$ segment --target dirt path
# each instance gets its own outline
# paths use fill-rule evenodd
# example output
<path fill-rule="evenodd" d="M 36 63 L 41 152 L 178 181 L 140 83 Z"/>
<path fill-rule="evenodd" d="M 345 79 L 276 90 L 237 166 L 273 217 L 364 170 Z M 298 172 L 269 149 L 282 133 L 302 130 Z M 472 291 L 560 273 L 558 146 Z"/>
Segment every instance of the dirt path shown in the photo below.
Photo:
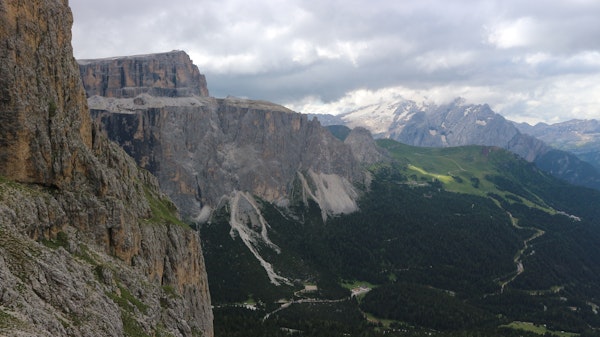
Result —
<path fill-rule="evenodd" d="M 514 258 L 514 262 L 517 267 L 516 273 L 506 281 L 501 282 L 501 288 L 500 293 L 503 293 L 505 287 L 516 279 L 520 275 L 525 271 L 524 267 L 521 259 L 524 253 L 529 247 L 529 242 L 545 234 L 545 231 L 538 228 L 532 227 L 525 227 L 519 226 L 516 218 L 514 218 L 510 212 L 507 212 L 511 220 L 513 227 L 520 229 L 525 229 L 534 230 L 535 232 L 533 235 L 523 241 L 523 248 L 518 251 Z"/>
<path fill-rule="evenodd" d="M 339 299 L 335 300 L 317 299 L 308 298 L 306 299 L 292 300 L 288 302 L 283 303 L 280 307 L 271 312 L 267 313 L 263 318 L 263 322 L 267 320 L 270 316 L 280 311 L 289 307 L 293 304 L 310 303 L 336 303 L 348 300 L 350 297 Z"/>

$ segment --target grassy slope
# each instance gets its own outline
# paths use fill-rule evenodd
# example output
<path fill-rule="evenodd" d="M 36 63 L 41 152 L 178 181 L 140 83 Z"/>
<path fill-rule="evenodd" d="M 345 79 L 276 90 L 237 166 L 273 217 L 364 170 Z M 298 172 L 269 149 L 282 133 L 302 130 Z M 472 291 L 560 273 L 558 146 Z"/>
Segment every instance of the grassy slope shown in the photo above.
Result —
<path fill-rule="evenodd" d="M 387 149 L 393 158 L 399 162 L 407 165 L 406 175 L 417 181 L 428 181 L 436 179 L 443 183 L 444 187 L 447 191 L 469 194 L 480 196 L 498 195 L 513 201 L 519 200 L 529 207 L 535 207 L 550 213 L 555 213 L 553 209 L 544 202 L 543 198 L 524 188 L 525 193 L 521 193 L 499 189 L 497 185 L 488 178 L 494 176 L 503 176 L 518 183 L 520 177 L 515 177 L 509 172 L 502 170 L 501 164 L 518 161 L 516 156 L 506 151 L 493 147 L 471 146 L 444 148 L 431 148 L 411 146 L 386 139 L 378 140 L 378 145 Z"/>

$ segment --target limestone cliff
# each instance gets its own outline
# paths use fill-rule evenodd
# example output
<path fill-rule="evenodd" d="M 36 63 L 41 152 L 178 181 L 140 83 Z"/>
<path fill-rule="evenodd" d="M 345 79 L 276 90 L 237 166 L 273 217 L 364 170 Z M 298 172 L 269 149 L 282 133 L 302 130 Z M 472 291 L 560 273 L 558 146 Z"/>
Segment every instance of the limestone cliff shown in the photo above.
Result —
<path fill-rule="evenodd" d="M 82 147 L 91 148 L 91 125 L 86 114 L 86 100 L 80 88 L 79 74 L 73 64 L 70 41 L 71 16 L 64 15 L 61 4 L 52 1 L 42 8 L 31 6 L 15 1 L 1 1 L 0 6 L 0 31 L 2 40 L 0 46 L 0 133 L 2 137 L 0 141 L 0 175 L 22 182 L 35 183 L 60 187 L 71 183 L 75 175 L 85 171 L 85 165 L 82 161 L 80 153 Z"/>
<path fill-rule="evenodd" d="M 76 62 L 70 45 L 72 17 L 66 0 L 0 1 L 0 335 L 23 336 L 119 336 L 136 334 L 186 336 L 212 336 L 212 313 L 203 259 L 198 235 L 179 220 L 175 206 L 159 191 L 156 178 L 138 168 L 133 160 L 92 125 Z"/>
<path fill-rule="evenodd" d="M 173 51 L 168 53 L 109 58 L 98 60 L 79 60 L 84 86 L 88 96 L 100 95 L 99 96 L 120 98 L 135 97 L 143 93 L 147 93 L 158 96 L 176 97 L 193 96 L 209 96 L 205 78 L 191 61 L 188 55 L 182 51 Z"/>
<path fill-rule="evenodd" d="M 383 149 L 377 146 L 370 132 L 366 129 L 362 127 L 355 127 L 349 134 L 344 141 L 345 144 L 349 145 L 355 158 L 360 162 L 368 165 L 383 161 L 386 159 L 387 155 Z"/>
<path fill-rule="evenodd" d="M 353 157 L 350 148 L 334 137 L 316 121 L 272 103 L 231 97 L 220 99 L 195 95 L 187 97 L 167 97 L 156 94 L 144 93 L 135 97 L 123 98 L 91 96 L 88 100 L 93 118 L 100 124 L 110 138 L 118 142 L 141 166 L 146 168 L 158 177 L 161 187 L 174 201 L 186 217 L 200 221 L 205 220 L 210 212 L 224 197 L 229 198 L 236 192 L 241 191 L 281 205 L 287 204 L 298 173 L 310 179 L 309 171 L 319 175 L 337 175 L 343 179 L 339 181 L 343 186 L 331 186 L 335 193 L 318 192 L 324 197 L 318 200 L 326 212 L 333 213 L 350 212 L 356 209 L 356 194 L 351 184 L 362 179 L 360 165 Z M 79 64 L 83 79 L 90 78 L 89 69 L 96 69 L 94 60 L 87 60 Z M 348 201 L 344 203 L 326 199 L 327 197 Z"/>

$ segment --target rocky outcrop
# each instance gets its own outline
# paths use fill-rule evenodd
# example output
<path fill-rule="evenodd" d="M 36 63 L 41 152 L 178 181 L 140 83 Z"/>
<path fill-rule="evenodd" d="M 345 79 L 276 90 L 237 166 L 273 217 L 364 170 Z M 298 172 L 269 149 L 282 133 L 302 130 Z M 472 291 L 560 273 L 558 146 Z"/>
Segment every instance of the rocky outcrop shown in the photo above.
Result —
<path fill-rule="evenodd" d="M 309 170 L 317 174 L 338 175 L 344 182 L 338 191 L 341 195 L 331 195 L 331 198 L 345 198 L 353 194 L 352 201 L 357 198 L 351 184 L 363 178 L 360 167 L 352 155 L 350 148 L 334 137 L 315 120 L 309 120 L 306 115 L 298 114 L 274 103 L 229 97 L 224 99 L 200 96 L 180 97 L 167 97 L 146 93 L 130 98 L 118 98 L 93 96 L 88 99 L 94 120 L 101 124 L 110 138 L 118 142 L 141 165 L 158 177 L 161 187 L 174 201 L 187 218 L 200 222 L 204 221 L 223 197 L 231 198 L 236 191 L 247 192 L 264 200 L 282 205 L 288 203 L 298 173 L 308 177 Z M 85 83 L 87 70 L 96 63 L 88 59 L 80 68 Z M 339 212 L 340 208 L 326 209 L 335 202 L 323 202 L 326 212 L 333 213 Z M 347 213 L 351 208 L 343 208 Z"/>
<path fill-rule="evenodd" d="M 124 98 L 131 98 L 146 93 L 157 96 L 174 97 L 182 97 L 196 95 L 205 97 L 209 95 L 205 77 L 191 61 L 188 55 L 182 51 L 174 51 L 166 53 L 109 58 L 97 60 L 79 60 L 80 69 L 87 97 L 97 95 L 105 97 Z"/>
<path fill-rule="evenodd" d="M 63 4 L 55 0 L 46 6 L 28 6 L 16 1 L 3 1 L 0 5 L 0 35 L 2 39 L 0 46 L 0 113 L 0 175 L 17 181 L 61 187 L 71 184 L 76 175 L 85 173 L 87 164 L 82 161 L 81 152 L 92 147 L 92 132 L 87 113 L 85 97 L 80 89 L 79 74 L 73 64 L 70 41 L 72 19 L 70 15 L 64 15 Z"/>
<path fill-rule="evenodd" d="M 15 336 L 115 336 L 136 334 L 186 336 L 212 336 L 212 314 L 204 265 L 198 235 L 178 219 L 175 206 L 159 190 L 155 177 L 139 169 L 133 160 L 92 125 L 87 104 L 70 44 L 72 17 L 66 1 L 27 1 L 7 0 L 0 3 L 0 208 L 0 334 Z"/>
<path fill-rule="evenodd" d="M 345 144 L 349 145 L 356 160 L 367 165 L 369 165 L 386 160 L 386 155 L 383 149 L 377 146 L 371 134 L 367 129 L 360 127 L 355 127 L 349 134 L 344 141 Z"/>

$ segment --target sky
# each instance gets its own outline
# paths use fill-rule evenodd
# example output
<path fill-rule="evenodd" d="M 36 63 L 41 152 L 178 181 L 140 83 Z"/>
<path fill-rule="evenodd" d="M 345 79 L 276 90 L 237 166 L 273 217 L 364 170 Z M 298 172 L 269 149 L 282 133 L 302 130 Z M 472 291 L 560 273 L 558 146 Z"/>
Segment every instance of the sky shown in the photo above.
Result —
<path fill-rule="evenodd" d="M 211 97 L 233 96 L 272 101 L 304 113 L 342 113 L 367 105 L 410 99 L 419 102 L 444 104 L 459 96 L 473 104 L 488 104 L 497 112 L 514 121 L 555 123 L 571 119 L 600 119 L 600 0 L 248 0 L 69 0 L 74 15 L 73 44 L 75 57 L 79 59 L 134 55 L 184 49 L 206 77 Z"/>

